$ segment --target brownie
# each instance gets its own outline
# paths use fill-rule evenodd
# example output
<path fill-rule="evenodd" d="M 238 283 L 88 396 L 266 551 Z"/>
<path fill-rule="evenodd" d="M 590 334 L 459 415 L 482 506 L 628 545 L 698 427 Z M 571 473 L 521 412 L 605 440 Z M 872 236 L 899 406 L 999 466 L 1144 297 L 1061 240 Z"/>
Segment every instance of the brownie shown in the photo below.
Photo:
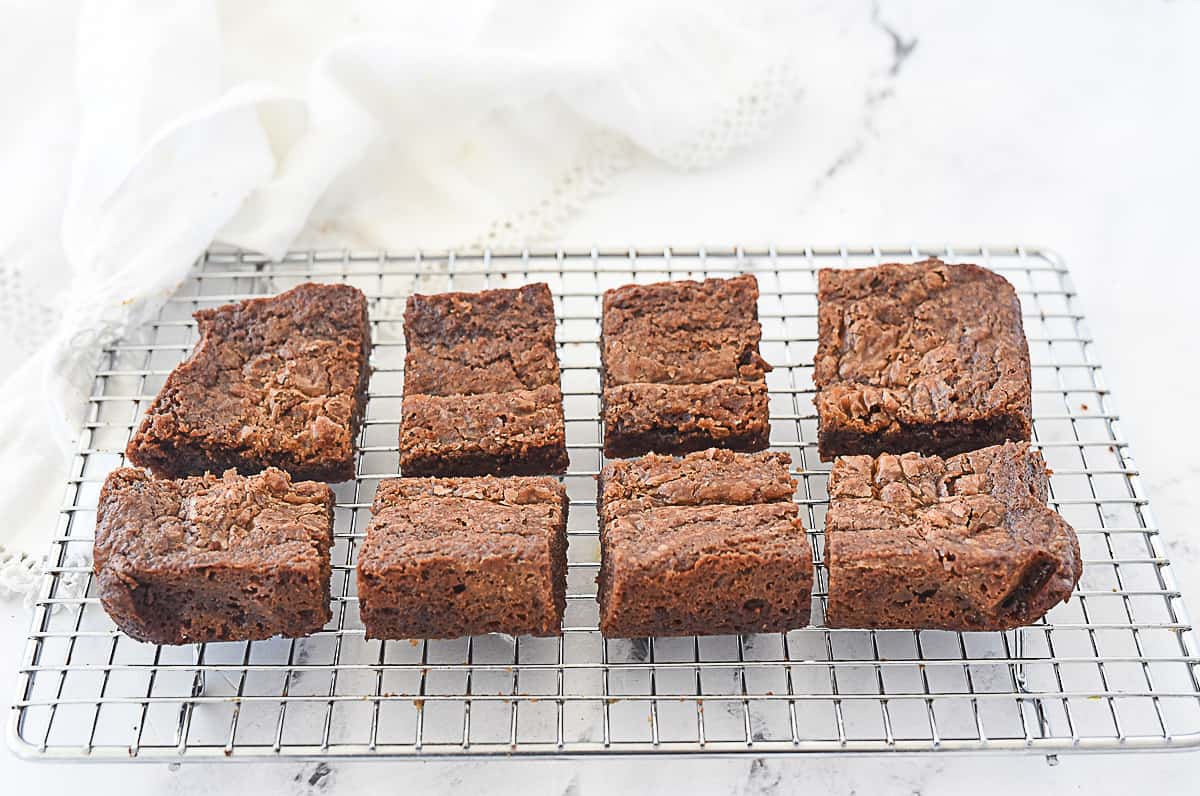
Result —
<path fill-rule="evenodd" d="M 602 471 L 600 487 L 601 565 L 598 582 L 601 632 L 609 637 L 632 637 L 777 632 L 805 626 L 809 623 L 813 572 L 812 553 L 792 499 L 797 483 L 788 475 L 789 455 L 775 452 L 743 453 L 711 448 L 676 459 L 655 454 L 611 463 Z"/>
<path fill-rule="evenodd" d="M 191 356 L 172 371 L 126 449 L 128 460 L 166 478 L 235 469 L 247 475 L 274 465 L 296 478 L 337 482 L 354 478 L 356 444 L 367 398 L 370 344 L 367 303 L 363 293 L 352 286 L 305 283 L 274 297 L 254 299 L 195 312 L 201 338 Z"/>
<path fill-rule="evenodd" d="M 818 342 L 814 374 L 820 459 L 828 461 L 840 455 L 916 452 L 947 456 L 1006 441 L 1028 441 L 1031 433 L 1031 382 L 1029 349 L 1023 330 L 1020 303 L 1013 286 L 1001 276 L 976 265 L 950 265 L 932 259 L 912 264 L 888 264 L 862 270 L 820 270 L 818 290 Z"/>
<path fill-rule="evenodd" d="M 404 417 L 400 439 L 403 474 L 408 475 L 441 472 L 454 474 L 491 473 L 530 475 L 552 471 L 561 472 L 567 467 L 561 389 L 556 385 L 546 385 L 533 390 L 515 390 L 498 393 L 444 396 L 409 394 L 404 398 Z"/>
<path fill-rule="evenodd" d="M 366 538 L 358 555 L 357 582 L 360 614 L 369 638 L 451 638 L 495 632 L 546 636 L 560 634 L 566 599 L 567 542 L 566 531 L 568 504 L 565 488 L 553 477 L 402 478 L 383 481 L 376 492 Z"/>
<path fill-rule="evenodd" d="M 717 447 L 751 452 L 768 446 L 769 415 L 765 373 L 771 369 L 758 353 L 762 330 L 757 318 L 758 282 L 751 274 L 732 278 L 665 282 L 643 285 L 628 285 L 604 292 L 602 336 L 604 451 L 607 457 L 629 457 L 648 452 L 683 453 Z"/>
<path fill-rule="evenodd" d="M 565 472 L 568 463 L 559 365 L 556 352 L 554 308 L 550 290 L 544 282 L 513 289 L 411 296 L 406 307 L 404 326 L 407 347 L 400 440 L 401 469 L 404 476 L 520 475 Z"/>
<path fill-rule="evenodd" d="M 94 569 L 101 604 L 118 627 L 136 640 L 164 644 L 263 639 L 276 635 L 296 637 L 316 632 L 330 619 L 329 594 L 334 499 L 329 485 L 310 481 L 294 482 L 284 471 L 271 467 L 254 476 L 239 476 L 231 469 L 219 477 L 210 474 L 176 480 L 152 478 L 139 469 L 119 468 L 108 476 L 100 492 L 94 552 Z"/>
<path fill-rule="evenodd" d="M 1024 442 L 993 446 L 947 458 L 916 454 L 842 457 L 833 464 L 829 485 L 830 503 L 825 530 L 829 590 L 826 623 L 832 627 L 875 628 L 925 628 L 970 631 L 1004 630 L 1029 624 L 1069 597 L 1082 572 L 1078 541 L 1072 528 L 1046 504 L 1048 490 L 1047 473 L 1041 455 Z"/>
<path fill-rule="evenodd" d="M 765 381 L 720 380 L 716 382 L 697 384 L 627 384 L 604 389 L 602 410 L 605 433 L 605 455 L 611 457 L 627 457 L 650 451 L 682 453 L 693 452 L 716 446 L 734 450 L 751 451 L 766 447 L 769 438 L 768 399 Z"/>

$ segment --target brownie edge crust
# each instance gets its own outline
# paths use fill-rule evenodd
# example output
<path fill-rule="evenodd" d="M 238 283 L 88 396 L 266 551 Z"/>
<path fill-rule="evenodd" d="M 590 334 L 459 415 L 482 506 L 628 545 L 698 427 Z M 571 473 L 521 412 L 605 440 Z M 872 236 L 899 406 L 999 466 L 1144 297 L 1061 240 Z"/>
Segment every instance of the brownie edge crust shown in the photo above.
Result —
<path fill-rule="evenodd" d="M 276 635 L 299 637 L 318 631 L 331 617 L 329 600 L 334 495 L 328 484 L 292 481 L 286 473 L 273 467 L 247 478 L 230 471 L 219 477 L 211 475 L 174 480 L 152 478 L 139 469 L 119 468 L 107 477 L 99 497 L 93 566 L 101 605 L 120 629 L 137 640 L 165 644 L 264 639 Z"/>
<path fill-rule="evenodd" d="M 1048 485 L 1044 461 L 1027 443 L 1007 443 L 944 459 L 916 454 L 841 457 L 835 461 L 829 480 L 830 506 L 826 520 L 826 554 L 830 580 L 826 622 L 830 627 L 939 629 L 969 631 L 1003 630 L 1031 624 L 1068 597 L 1083 572 L 1079 546 L 1074 530 L 1046 504 Z"/>
<path fill-rule="evenodd" d="M 1030 360 L 1017 292 L 1004 277 L 972 264 L 951 265 L 932 259 L 912 264 L 889 264 L 854 270 L 821 269 L 818 279 L 818 342 L 814 373 L 820 459 L 827 461 L 843 455 L 915 452 L 946 456 L 1008 441 L 1029 441 L 1032 425 Z"/>
<path fill-rule="evenodd" d="M 273 297 L 258 298 L 194 313 L 201 337 L 190 357 L 172 370 L 125 452 L 131 462 L 169 478 L 235 469 L 249 475 L 272 466 L 286 471 L 295 478 L 337 482 L 354 478 L 356 444 L 366 403 L 369 375 L 370 339 L 366 297 L 350 285 L 305 283 Z"/>

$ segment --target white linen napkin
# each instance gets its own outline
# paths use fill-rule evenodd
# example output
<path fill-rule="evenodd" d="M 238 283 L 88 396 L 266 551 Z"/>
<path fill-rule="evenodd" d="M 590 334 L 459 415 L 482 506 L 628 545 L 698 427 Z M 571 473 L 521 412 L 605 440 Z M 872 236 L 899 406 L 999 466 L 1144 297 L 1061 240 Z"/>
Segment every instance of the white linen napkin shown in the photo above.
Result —
<path fill-rule="evenodd" d="M 814 136 L 814 164 L 822 169 L 837 152 L 826 151 L 832 124 L 853 130 L 886 77 L 892 47 L 866 2 L 660 3 L 519 2 L 306 4 L 125 1 L 13 5 L 4 12 L 14 46 L 0 49 L 0 80 L 9 118 L 0 131 L 0 174 L 15 176 L 17 188 L 0 198 L 0 373 L 7 373 L 0 410 L 0 592 L 29 594 L 59 503 L 99 347 L 154 314 L 206 247 L 216 240 L 278 256 L 296 242 L 396 248 L 527 245 L 552 239 L 557 225 L 615 174 L 646 158 L 682 169 L 703 168 L 761 137 L 784 114 L 807 111 L 825 128 Z"/>

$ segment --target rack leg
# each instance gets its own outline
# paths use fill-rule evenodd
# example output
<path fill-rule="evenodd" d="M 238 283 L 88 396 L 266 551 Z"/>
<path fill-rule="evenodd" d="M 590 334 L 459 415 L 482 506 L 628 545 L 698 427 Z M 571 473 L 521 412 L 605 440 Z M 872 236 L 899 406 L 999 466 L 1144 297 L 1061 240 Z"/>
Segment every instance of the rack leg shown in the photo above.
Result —
<path fill-rule="evenodd" d="M 1019 628 L 1018 630 L 1011 631 L 1013 635 L 1013 655 L 1018 661 L 1015 666 L 1015 672 L 1018 689 L 1024 692 L 1026 681 L 1026 674 L 1023 662 L 1024 658 L 1024 635 Z"/>
<path fill-rule="evenodd" d="M 192 692 L 191 696 L 196 697 L 204 693 L 206 685 L 206 672 L 200 668 L 196 673 L 193 683 Z M 199 667 L 202 661 L 203 649 L 202 645 L 198 644 L 192 644 L 192 654 L 193 664 Z"/>
<path fill-rule="evenodd" d="M 1018 691 L 1022 693 L 1027 692 L 1027 675 L 1023 661 L 1026 657 L 1025 629 L 1020 628 L 1010 631 L 1013 635 L 1012 648 L 1014 657 L 1017 661 L 1014 667 L 1014 674 Z M 1034 699 L 1033 704 L 1039 732 L 1041 737 L 1046 737 L 1051 733 L 1048 719 L 1041 701 Z M 1048 765 L 1057 765 L 1057 755 L 1047 755 L 1047 761 Z"/>

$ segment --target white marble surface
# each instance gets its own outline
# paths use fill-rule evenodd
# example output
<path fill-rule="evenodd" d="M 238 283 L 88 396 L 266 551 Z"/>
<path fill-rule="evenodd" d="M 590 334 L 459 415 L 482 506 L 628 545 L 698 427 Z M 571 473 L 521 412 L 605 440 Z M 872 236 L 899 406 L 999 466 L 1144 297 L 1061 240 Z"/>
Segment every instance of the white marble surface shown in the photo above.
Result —
<path fill-rule="evenodd" d="M 874 103 L 861 129 L 817 180 L 797 182 L 794 175 L 812 172 L 805 143 L 822 134 L 819 114 L 793 119 L 760 145 L 712 171 L 683 175 L 640 163 L 570 222 L 554 244 L 816 243 L 1037 243 L 1058 250 L 1071 266 L 1096 344 L 1185 596 L 1200 601 L 1199 468 L 1192 453 L 1200 444 L 1198 426 L 1185 418 L 1200 399 L 1193 335 L 1200 256 L 1194 247 L 1195 185 L 1200 184 L 1200 108 L 1194 98 L 1200 55 L 1191 38 L 1200 27 L 1200 6 L 1191 3 L 955 4 L 883 2 L 881 18 L 900 35 L 893 93 Z M 346 793 L 391 791 L 557 793 L 639 792 L 768 793 L 996 793 L 1053 791 L 1059 793 L 1194 792 L 1197 754 L 1067 756 L 1054 768 L 1040 758 L 953 757 L 611 762 L 371 763 L 144 766 L 46 766 L 21 762 L 0 750 L 0 776 L 6 792 L 173 793 Z M 0 681 L 11 683 L 28 617 L 21 606 L 0 602 Z"/>

